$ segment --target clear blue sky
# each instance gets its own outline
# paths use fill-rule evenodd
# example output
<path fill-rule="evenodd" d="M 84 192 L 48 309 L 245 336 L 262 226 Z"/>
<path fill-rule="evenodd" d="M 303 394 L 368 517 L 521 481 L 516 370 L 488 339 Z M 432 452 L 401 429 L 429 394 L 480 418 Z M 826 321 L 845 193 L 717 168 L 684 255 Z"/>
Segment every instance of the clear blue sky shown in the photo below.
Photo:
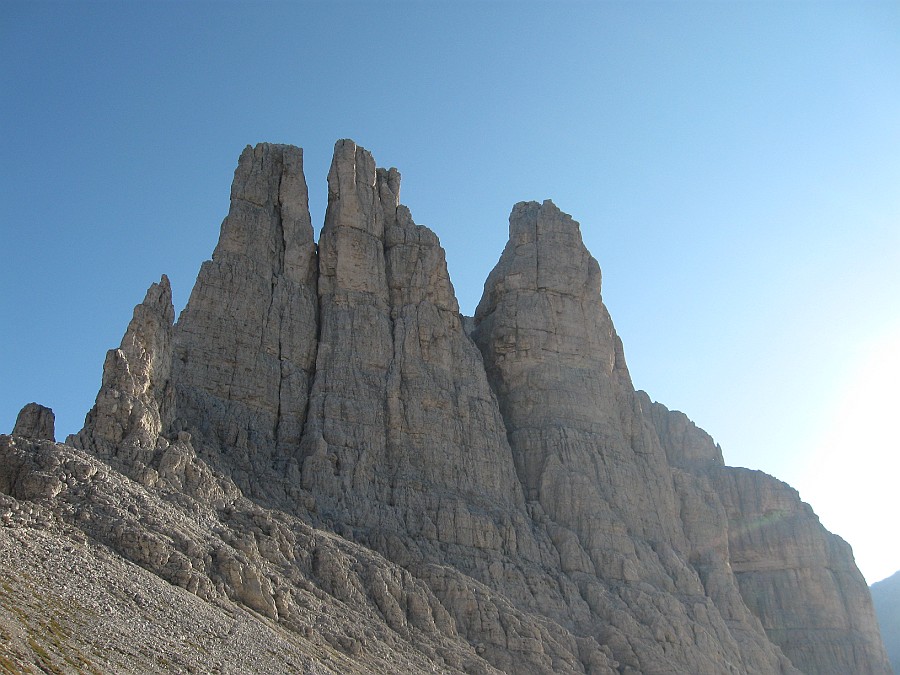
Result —
<path fill-rule="evenodd" d="M 829 526 L 850 542 L 870 583 L 900 568 L 900 545 L 894 535 L 900 444 L 894 422 L 900 400 L 900 4 L 886 3 L 729 2 L 725 3 L 483 2 L 45 3 L 8 1 L 0 4 L 0 120 L 5 158 L 0 169 L 0 312 L 0 430 L 9 431 L 22 404 L 34 400 L 55 408 L 60 438 L 78 429 L 97 392 L 105 351 L 117 345 L 135 304 L 163 272 L 172 278 L 177 309 L 184 305 L 201 262 L 210 256 L 227 209 L 230 179 L 242 147 L 265 140 L 304 146 L 314 224 L 321 225 L 331 151 L 336 138 L 350 137 L 404 174 L 403 202 L 441 238 L 463 312 L 471 313 L 507 238 L 507 216 L 515 201 L 550 198 L 581 222 L 585 241 L 604 271 L 604 298 L 621 333 L 635 385 L 670 407 L 683 410 L 722 444 L 727 463 L 765 470 L 796 486 Z"/>

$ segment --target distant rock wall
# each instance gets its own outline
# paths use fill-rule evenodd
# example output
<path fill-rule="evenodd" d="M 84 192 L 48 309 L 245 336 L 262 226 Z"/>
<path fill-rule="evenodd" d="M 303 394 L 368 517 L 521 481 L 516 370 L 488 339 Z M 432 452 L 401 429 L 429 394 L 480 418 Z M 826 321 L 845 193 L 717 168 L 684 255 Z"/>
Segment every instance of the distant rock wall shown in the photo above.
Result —
<path fill-rule="evenodd" d="M 746 604 L 761 621 L 768 635 L 803 672 L 835 675 L 851 672 L 889 672 L 871 597 L 864 579 L 854 563 L 852 551 L 847 543 L 824 529 L 808 504 L 803 503 L 794 488 L 761 472 L 721 466 L 708 474 L 725 508 L 728 519 L 728 538 L 730 562 Z"/>
<path fill-rule="evenodd" d="M 474 318 L 461 318 L 439 240 L 400 204 L 400 173 L 378 168 L 368 151 L 345 139 L 337 143 L 328 181 L 328 205 L 318 247 L 313 238 L 300 148 L 263 144 L 245 150 L 236 169 L 229 212 L 212 259 L 203 264 L 189 302 L 175 324 L 167 279 L 151 286 L 118 348 L 108 355 L 101 390 L 81 432 L 69 440 L 139 484 L 146 505 L 158 497 L 194 514 L 191 526 L 177 524 L 184 516 L 161 506 L 151 528 L 115 529 L 105 508 L 88 501 L 83 531 L 160 576 L 211 601 L 226 597 L 293 631 L 312 630 L 306 592 L 315 584 L 324 608 L 344 602 L 403 637 L 396 654 L 440 670 L 523 673 L 890 673 L 866 586 L 845 543 L 826 531 L 793 490 L 764 474 L 725 467 L 720 447 L 682 413 L 668 409 L 633 389 L 620 340 L 602 300 L 600 267 L 582 243 L 579 224 L 550 202 L 522 202 L 510 214 L 510 240 L 492 273 Z M 27 457 L 70 452 L 12 439 L 3 450 L 19 469 L 0 474 L 0 489 L 18 500 L 44 470 Z M 16 433 L 49 443 L 45 414 L 30 409 Z M 356 663 L 366 663 L 360 636 L 344 626 L 334 641 Z M 61 489 L 54 494 L 34 493 L 53 509 Z"/>
<path fill-rule="evenodd" d="M 879 623 L 886 651 L 895 672 L 900 672 L 900 571 L 887 578 L 871 586 L 871 593 L 874 606 Z"/>

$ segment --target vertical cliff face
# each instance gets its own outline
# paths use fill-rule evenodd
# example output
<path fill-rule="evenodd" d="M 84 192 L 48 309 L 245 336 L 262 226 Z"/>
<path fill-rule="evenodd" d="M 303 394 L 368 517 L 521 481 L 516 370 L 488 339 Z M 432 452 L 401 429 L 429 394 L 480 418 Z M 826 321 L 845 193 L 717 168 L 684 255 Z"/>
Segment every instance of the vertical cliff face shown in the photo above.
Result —
<path fill-rule="evenodd" d="M 55 416 L 51 409 L 33 402 L 24 406 L 17 416 L 12 434 L 32 439 L 55 441 Z"/>
<path fill-rule="evenodd" d="M 521 492 L 511 466 L 502 425 L 477 352 L 462 330 L 458 307 L 437 237 L 425 227 L 417 226 L 399 200 L 400 176 L 396 170 L 377 170 L 370 154 L 350 141 L 338 142 L 329 177 L 329 202 L 319 250 L 320 331 L 318 356 L 304 440 L 303 483 L 318 497 L 321 508 L 346 521 L 365 527 L 396 529 L 446 543 L 473 536 L 449 524 L 456 518 L 478 517 L 456 512 L 475 504 L 481 512 L 522 503 Z"/>
<path fill-rule="evenodd" d="M 302 150 L 291 146 L 262 144 L 244 150 L 234 175 L 229 213 L 222 224 L 220 239 L 211 259 L 203 264 L 188 303 L 180 317 L 174 333 L 172 380 L 177 400 L 175 428 L 192 433 L 196 446 L 213 465 L 227 470 L 247 493 L 274 500 L 282 477 L 289 474 L 303 428 L 317 345 L 317 290 L 316 248 L 309 215 L 307 187 L 302 168 Z"/>
<path fill-rule="evenodd" d="M 474 337 L 485 357 L 486 368 L 499 400 L 519 474 L 529 499 L 537 501 L 554 521 L 575 531 L 590 557 L 595 570 L 606 579 L 636 580 L 640 557 L 634 549 L 646 542 L 681 546 L 673 490 L 664 454 L 645 424 L 634 396 L 619 339 L 600 297 L 600 268 L 583 246 L 578 224 L 548 201 L 517 204 L 510 217 L 510 241 L 486 284 L 484 296 L 476 312 Z"/>
<path fill-rule="evenodd" d="M 499 411 L 485 375 L 478 350 L 465 333 L 441 247 L 433 232 L 414 223 L 408 210 L 399 203 L 400 177 L 396 170 L 377 169 L 370 154 L 350 141 L 339 141 L 329 175 L 329 201 L 319 246 L 319 346 L 307 420 L 301 447 L 303 487 L 315 497 L 318 517 L 412 570 L 440 597 L 463 634 L 481 647 L 487 661 L 517 672 L 541 672 L 553 669 L 553 662 L 580 663 L 575 639 L 558 626 L 549 630 L 506 598 L 501 601 L 480 584 L 492 584 L 527 608 L 540 596 L 560 614 L 567 604 L 556 582 L 542 568 L 554 556 L 548 539 L 532 532 Z M 547 644 L 544 651 L 509 646 L 519 641 L 527 648 L 530 639 Z M 607 662 L 601 652 L 596 662 Z"/>
<path fill-rule="evenodd" d="M 871 586 L 871 596 L 880 627 L 887 655 L 895 672 L 900 672 L 900 572 L 895 572 L 893 575 Z"/>
<path fill-rule="evenodd" d="M 770 639 L 781 647 L 794 664 L 804 672 L 835 675 L 848 672 L 891 672 L 881 639 L 869 591 L 853 560 L 852 551 L 847 543 L 824 529 L 808 504 L 802 502 L 797 492 L 782 482 L 761 472 L 729 467 L 721 467 L 708 473 L 727 513 L 730 560 L 745 603 L 761 621 Z"/>
<path fill-rule="evenodd" d="M 673 467 L 684 468 L 700 468 L 710 465 L 724 465 L 722 451 L 709 434 L 695 425 L 685 414 L 679 411 L 671 411 L 658 402 L 653 402 L 645 392 L 637 392 L 642 410 L 651 423 L 666 455 L 668 463 Z"/>
<path fill-rule="evenodd" d="M 235 173 L 230 209 L 212 259 L 204 263 L 187 306 L 175 326 L 167 279 L 151 287 L 117 350 L 109 352 L 97 404 L 73 441 L 148 488 L 163 487 L 211 504 L 236 504 L 234 483 L 253 501 L 255 529 L 225 536 L 241 554 L 211 554 L 213 576 L 256 612 L 297 622 L 298 569 L 310 568 L 342 602 L 372 602 L 389 628 L 411 641 L 410 625 L 464 643 L 466 669 L 523 673 L 786 673 L 889 672 L 866 589 L 845 544 L 826 532 L 796 494 L 766 475 L 725 468 L 720 447 L 682 413 L 669 410 L 633 389 L 622 346 L 602 301 L 600 267 L 583 245 L 579 224 L 548 201 L 517 204 L 510 217 L 510 238 L 466 333 L 438 239 L 400 204 L 400 174 L 377 168 L 371 154 L 351 141 L 338 141 L 328 178 L 328 207 L 318 246 L 314 242 L 300 148 L 265 144 L 244 150 Z M 403 572 L 367 571 L 323 543 L 313 552 L 272 544 L 272 519 L 258 515 L 261 504 L 295 530 L 297 518 L 374 550 Z M 36 412 L 21 426 L 36 438 L 48 435 Z M 266 577 L 250 559 L 256 554 L 278 566 Z M 237 516 L 223 506 L 218 521 L 231 524 Z M 187 551 L 197 570 L 211 562 Z M 424 657 L 448 667 L 438 651 Z"/>
<path fill-rule="evenodd" d="M 686 505 L 680 492 L 697 495 L 691 480 L 674 472 L 666 457 L 673 433 L 661 444 L 649 399 L 634 393 L 620 342 L 601 297 L 599 266 L 583 245 L 578 224 L 548 201 L 517 204 L 510 217 L 510 240 L 486 284 L 484 295 L 476 312 L 474 337 L 484 355 L 485 366 L 503 413 L 517 469 L 527 495 L 547 517 L 547 527 L 559 551 L 562 569 L 576 580 L 583 596 L 598 598 L 590 607 L 600 625 L 615 625 L 615 614 L 607 608 L 617 607 L 651 629 L 645 633 L 640 626 L 620 626 L 624 644 L 614 653 L 625 665 L 643 672 L 657 672 L 672 664 L 687 672 L 720 672 L 726 662 L 769 672 L 791 671 L 786 659 L 767 641 L 758 622 L 744 607 L 727 565 L 727 547 L 706 559 L 701 570 L 692 566 L 694 549 L 706 550 L 710 542 L 694 544 L 693 539 L 722 533 L 726 524 L 722 509 L 706 508 L 703 498 Z M 697 636 L 716 635 L 715 648 Z M 656 411 L 659 424 L 673 416 Z M 711 578 L 718 584 L 708 590 L 703 584 Z M 667 647 L 659 649 L 662 635 Z"/>

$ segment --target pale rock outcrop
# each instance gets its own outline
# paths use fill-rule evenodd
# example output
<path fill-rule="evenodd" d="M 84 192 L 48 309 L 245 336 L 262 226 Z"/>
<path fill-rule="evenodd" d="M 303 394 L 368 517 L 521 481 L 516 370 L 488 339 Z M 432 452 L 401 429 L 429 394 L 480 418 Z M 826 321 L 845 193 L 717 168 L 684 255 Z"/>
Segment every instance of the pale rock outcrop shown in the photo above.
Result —
<path fill-rule="evenodd" d="M 259 673 L 297 670 L 299 662 L 315 673 L 497 672 L 462 638 L 444 607 L 425 584 L 370 550 L 314 528 L 286 513 L 264 509 L 243 497 L 233 487 L 222 502 L 134 482 L 94 456 L 62 444 L 0 435 L 0 633 L 0 668 L 14 672 L 169 672 L 173 669 L 208 672 L 214 662 L 222 673 Z M 247 652 L 235 655 L 226 643 L 239 638 Z M 34 579 L 56 577 L 57 584 L 35 588 Z M 99 577 L 94 590 L 81 588 L 86 577 Z M 20 553 L 37 543 L 37 552 L 27 557 Z M 162 608 L 149 610 L 157 598 L 165 598 Z M 75 559 L 84 567 L 60 567 Z M 89 596 L 100 594 L 102 604 L 94 604 Z M 140 567 L 156 581 L 135 573 Z"/>
<path fill-rule="evenodd" d="M 231 205 L 212 259 L 203 264 L 191 295 L 174 332 L 172 379 L 178 407 L 173 429 L 189 432 L 199 453 L 216 468 L 225 471 L 249 494 L 272 501 L 287 490 L 283 479 L 291 474 L 291 456 L 299 443 L 306 412 L 308 392 L 316 353 L 317 309 L 316 286 L 316 247 L 309 215 L 307 188 L 302 168 L 302 150 L 293 146 L 261 144 L 242 152 L 231 189 Z"/>
<path fill-rule="evenodd" d="M 120 467 L 132 473 L 149 464 L 157 449 L 157 443 L 170 421 L 173 412 L 174 394 L 170 384 L 172 357 L 172 326 L 174 314 L 169 280 L 164 274 L 159 282 L 151 285 L 143 302 L 137 306 L 119 347 L 108 351 L 103 368 L 102 382 L 94 407 L 86 416 L 84 428 L 66 441 L 70 444 L 116 462 Z"/>
<path fill-rule="evenodd" d="M 875 583 L 870 587 L 873 604 L 875 609 L 887 655 L 895 672 L 900 672 L 900 572 L 896 572 L 892 576 Z"/>
<path fill-rule="evenodd" d="M 766 636 L 758 617 L 749 610 L 742 597 L 730 564 L 727 514 L 717 492 L 702 470 L 724 466 L 721 449 L 707 433 L 698 427 L 681 412 L 669 410 L 660 403 L 652 402 L 645 392 L 637 391 L 645 416 L 651 421 L 672 468 L 672 476 L 679 509 L 679 516 L 688 545 L 687 558 L 698 575 L 709 598 L 713 601 L 738 643 L 744 646 L 744 652 L 765 651 Z M 753 669 L 768 670 L 767 666 L 756 663 Z"/>
<path fill-rule="evenodd" d="M 206 464 L 198 461 L 188 432 L 172 432 L 170 428 L 174 415 L 174 391 L 171 384 L 172 342 L 174 311 L 169 280 L 164 274 L 160 282 L 151 285 L 143 302 L 137 305 L 119 348 L 108 351 L 104 365 L 102 383 L 94 406 L 87 416 L 82 430 L 67 439 L 67 443 L 102 458 L 127 476 L 147 486 L 157 485 L 220 504 L 238 490 L 212 472 Z"/>
<path fill-rule="evenodd" d="M 720 446 L 683 414 L 651 401 L 644 392 L 637 392 L 672 465 L 681 508 L 681 518 L 691 546 L 690 558 L 708 593 L 735 629 L 734 619 L 761 625 L 770 641 L 779 646 L 797 668 L 806 673 L 889 673 L 867 587 L 852 558 L 852 551 L 844 541 L 824 529 L 808 504 L 803 503 L 795 490 L 762 472 L 724 466 Z"/>
<path fill-rule="evenodd" d="M 38 440 L 44 440 L 55 441 L 55 416 L 52 409 L 33 402 L 22 407 L 17 417 L 12 434 Z"/>
<path fill-rule="evenodd" d="M 708 433 L 698 427 L 681 411 L 671 411 L 658 402 L 652 402 L 646 392 L 638 391 L 637 393 L 642 409 L 651 421 L 668 459 L 669 464 L 674 467 L 693 467 L 707 464 L 724 465 L 721 447 L 716 443 Z"/>
<path fill-rule="evenodd" d="M 494 399 L 480 365 L 480 355 L 462 329 L 458 307 L 437 237 L 425 227 L 417 226 L 399 201 L 400 173 L 377 169 L 370 154 L 350 141 L 339 141 L 329 176 L 329 203 L 320 242 L 319 261 L 320 332 L 317 363 L 304 439 L 303 485 L 317 494 L 321 508 L 365 527 L 385 527 L 447 543 L 467 542 L 471 546 L 480 534 L 448 524 L 464 518 L 480 531 L 479 521 L 495 507 L 524 506 Z M 495 531 L 483 545 L 500 548 L 504 543 Z"/>
<path fill-rule="evenodd" d="M 408 210 L 399 203 L 400 176 L 396 170 L 377 169 L 370 154 L 350 141 L 338 141 L 329 177 L 329 203 L 319 245 L 319 348 L 303 443 L 302 486 L 315 496 L 318 515 L 338 529 L 410 568 L 434 590 L 471 642 L 481 644 L 483 656 L 495 666 L 518 672 L 547 672 L 553 663 L 570 663 L 564 670 L 582 671 L 577 641 L 562 626 L 551 629 L 565 637 L 540 643 L 538 649 L 510 645 L 548 630 L 541 619 L 523 612 L 541 607 L 558 618 L 567 614 L 566 594 L 577 595 L 577 588 L 546 573 L 557 557 L 548 536 L 532 529 L 497 404 L 489 386 L 477 348 L 466 336 L 440 244 L 431 231 L 414 223 Z M 455 591 L 474 580 L 504 592 L 516 601 L 498 601 L 490 591 L 467 596 L 463 603 Z M 607 670 L 612 667 L 606 652 L 590 657 Z"/>
<path fill-rule="evenodd" d="M 890 674 L 891 669 L 882 644 L 869 590 L 854 562 L 851 547 L 839 537 L 824 529 L 808 504 L 802 502 L 796 490 L 763 472 L 723 466 L 708 473 L 724 506 L 728 521 L 728 541 L 731 566 L 738 581 L 744 602 L 761 621 L 768 635 L 802 672 L 835 675 L 841 673 Z"/>
<path fill-rule="evenodd" d="M 475 339 L 484 354 L 486 369 L 499 399 L 519 475 L 529 500 L 538 501 L 552 519 L 578 532 L 584 542 L 597 541 L 598 547 L 588 550 L 599 573 L 606 578 L 627 579 L 632 573 L 626 552 L 633 549 L 632 536 L 663 541 L 675 537 L 675 502 L 665 456 L 639 414 L 618 336 L 600 299 L 600 268 L 582 244 L 578 224 L 548 201 L 517 204 L 510 217 L 510 241 L 486 283 L 484 295 L 475 315 Z"/>

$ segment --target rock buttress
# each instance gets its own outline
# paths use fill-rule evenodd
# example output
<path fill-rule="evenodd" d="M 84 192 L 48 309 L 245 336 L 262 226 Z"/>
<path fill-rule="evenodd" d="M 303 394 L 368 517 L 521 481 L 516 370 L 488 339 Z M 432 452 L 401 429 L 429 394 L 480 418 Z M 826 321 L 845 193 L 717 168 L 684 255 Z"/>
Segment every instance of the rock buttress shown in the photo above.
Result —
<path fill-rule="evenodd" d="M 492 665 L 510 673 L 583 672 L 589 662 L 597 673 L 615 673 L 611 653 L 592 638 L 575 636 L 569 630 L 574 616 L 588 612 L 574 584 L 549 572 L 559 564 L 548 536 L 535 530 L 526 510 L 497 404 L 488 383 L 478 350 L 465 333 L 441 247 L 433 232 L 414 223 L 407 209 L 399 203 L 400 176 L 396 170 L 377 169 L 370 154 L 350 141 L 339 141 L 329 176 L 329 202 L 320 242 L 320 342 L 303 445 L 303 486 L 315 496 L 318 514 L 344 535 L 373 547 L 403 565 L 429 586 L 451 614 L 459 630 Z"/>
<path fill-rule="evenodd" d="M 839 537 L 825 530 L 812 510 L 790 486 L 762 472 L 730 467 L 710 467 L 707 474 L 724 506 L 728 521 L 728 542 L 731 566 L 737 579 L 745 603 L 760 620 L 768 635 L 803 672 L 830 675 L 845 673 L 866 673 L 886 675 L 892 672 L 882 641 L 868 586 L 855 564 L 850 546 Z"/>
<path fill-rule="evenodd" d="M 212 260 L 204 264 L 190 300 L 175 329 L 167 280 L 151 287 L 117 350 L 110 351 L 97 404 L 74 441 L 144 484 L 183 492 L 227 517 L 240 495 L 230 481 L 210 471 L 207 463 L 229 474 L 255 502 L 271 504 L 383 553 L 428 587 L 429 607 L 398 592 L 394 583 L 355 564 L 385 624 L 403 634 L 413 625 L 458 633 L 482 667 L 518 673 L 796 673 L 773 639 L 812 672 L 881 672 L 877 640 L 847 548 L 800 525 L 786 533 L 747 525 L 771 515 L 758 482 L 735 479 L 711 438 L 679 413 L 669 411 L 632 388 L 619 339 L 600 299 L 600 269 L 582 244 L 578 225 L 548 202 L 520 204 L 513 211 L 510 242 L 490 278 L 472 326 L 484 359 L 463 326 L 438 240 L 399 204 L 399 173 L 376 168 L 370 154 L 350 141 L 340 141 L 329 177 L 329 204 L 317 258 L 308 212 L 300 149 L 264 144 L 244 151 L 235 174 L 231 206 Z M 227 556 L 215 555 L 215 574 L 229 578 L 240 601 L 270 616 L 281 616 L 278 594 Z M 798 566 L 782 535 L 807 542 L 811 557 Z M 335 571 L 334 590 L 341 593 L 361 583 Z M 768 596 L 770 586 L 791 599 L 789 609 Z M 328 569 L 316 553 L 312 566 Z M 757 568 L 762 555 L 772 568 Z"/>
<path fill-rule="evenodd" d="M 532 508 L 546 515 L 544 523 L 559 552 L 562 571 L 575 580 L 591 608 L 594 629 L 622 665 L 643 672 L 679 672 L 714 673 L 728 671 L 792 672 L 792 667 L 776 647 L 769 643 L 757 622 L 743 609 L 733 579 L 729 583 L 724 553 L 717 561 L 739 610 L 724 615 L 690 563 L 691 542 L 684 531 L 675 479 L 658 435 L 631 383 L 620 342 L 600 295 L 601 269 L 583 246 L 578 223 L 547 201 L 520 203 L 511 211 L 509 243 L 486 283 L 484 295 L 476 311 L 474 338 L 483 353 L 488 375 L 499 401 L 519 477 Z M 724 516 L 718 512 L 718 534 L 724 535 Z"/>
<path fill-rule="evenodd" d="M 277 499 L 289 483 L 281 480 L 292 475 L 292 458 L 301 437 L 315 357 L 317 324 L 316 256 L 300 147 L 261 144 L 246 148 L 240 158 L 231 189 L 231 205 L 212 259 L 202 265 L 196 284 L 175 328 L 173 375 L 177 406 L 175 429 L 191 432 L 196 450 L 218 468 L 225 470 L 246 493 L 264 499 Z"/>
<path fill-rule="evenodd" d="M 407 532 L 429 532 L 437 539 L 449 537 L 428 497 L 435 492 L 451 500 L 460 495 L 485 507 L 523 504 L 496 405 L 481 368 L 479 354 L 462 329 L 458 308 L 438 238 L 427 228 L 414 224 L 408 210 L 399 204 L 400 175 L 394 170 L 376 170 L 371 154 L 349 141 L 338 142 L 329 178 L 329 203 L 320 243 L 320 344 L 305 438 L 304 484 L 341 509 L 375 525 L 383 515 L 377 510 L 391 504 L 422 522 L 399 524 Z M 356 508 L 346 500 L 380 505 L 374 512 Z"/>
<path fill-rule="evenodd" d="M 36 440 L 44 440 L 55 441 L 55 416 L 52 409 L 33 402 L 24 406 L 17 416 L 12 435 L 17 435 Z"/>

